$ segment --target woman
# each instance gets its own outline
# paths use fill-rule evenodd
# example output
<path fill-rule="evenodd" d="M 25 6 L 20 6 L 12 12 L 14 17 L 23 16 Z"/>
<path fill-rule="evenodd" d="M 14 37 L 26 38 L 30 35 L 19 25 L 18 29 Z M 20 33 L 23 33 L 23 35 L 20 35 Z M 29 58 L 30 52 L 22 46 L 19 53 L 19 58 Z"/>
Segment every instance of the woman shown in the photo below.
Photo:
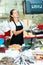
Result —
<path fill-rule="evenodd" d="M 23 25 L 19 19 L 19 15 L 17 11 L 14 9 L 13 8 L 10 12 L 10 27 L 13 34 L 10 42 L 10 45 L 14 44 L 18 44 L 22 45 L 24 43 L 23 38 Z"/>

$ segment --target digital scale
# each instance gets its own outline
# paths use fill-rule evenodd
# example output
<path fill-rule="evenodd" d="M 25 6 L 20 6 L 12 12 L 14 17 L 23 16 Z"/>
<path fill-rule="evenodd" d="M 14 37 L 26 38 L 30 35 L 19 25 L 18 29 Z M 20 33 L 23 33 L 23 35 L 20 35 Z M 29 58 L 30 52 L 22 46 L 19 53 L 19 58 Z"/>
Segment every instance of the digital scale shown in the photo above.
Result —
<path fill-rule="evenodd" d="M 26 6 L 24 8 L 26 14 L 38 14 L 43 13 L 43 0 L 24 0 L 24 5 L 22 6 Z"/>

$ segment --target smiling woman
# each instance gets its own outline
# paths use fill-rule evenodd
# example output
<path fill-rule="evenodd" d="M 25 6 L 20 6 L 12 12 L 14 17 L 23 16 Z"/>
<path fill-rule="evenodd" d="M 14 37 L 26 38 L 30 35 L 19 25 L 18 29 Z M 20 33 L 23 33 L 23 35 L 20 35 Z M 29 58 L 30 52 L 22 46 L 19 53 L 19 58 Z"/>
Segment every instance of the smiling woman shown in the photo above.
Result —
<path fill-rule="evenodd" d="M 23 37 L 23 25 L 21 21 L 19 20 L 19 16 L 18 12 L 14 9 L 13 8 L 10 12 L 10 24 L 9 22 L 10 28 L 13 34 L 11 39 L 10 44 L 11 45 L 15 43 L 16 44 L 20 44 L 21 46 L 24 42 Z"/>

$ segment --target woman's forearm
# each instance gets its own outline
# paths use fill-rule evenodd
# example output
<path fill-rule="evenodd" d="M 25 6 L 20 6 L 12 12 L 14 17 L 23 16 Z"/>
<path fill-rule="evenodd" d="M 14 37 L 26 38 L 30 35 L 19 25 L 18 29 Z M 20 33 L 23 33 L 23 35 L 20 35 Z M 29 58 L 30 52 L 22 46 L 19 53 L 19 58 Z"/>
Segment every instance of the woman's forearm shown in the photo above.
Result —
<path fill-rule="evenodd" d="M 23 32 L 23 29 L 18 31 L 13 31 L 14 34 L 17 35 Z"/>

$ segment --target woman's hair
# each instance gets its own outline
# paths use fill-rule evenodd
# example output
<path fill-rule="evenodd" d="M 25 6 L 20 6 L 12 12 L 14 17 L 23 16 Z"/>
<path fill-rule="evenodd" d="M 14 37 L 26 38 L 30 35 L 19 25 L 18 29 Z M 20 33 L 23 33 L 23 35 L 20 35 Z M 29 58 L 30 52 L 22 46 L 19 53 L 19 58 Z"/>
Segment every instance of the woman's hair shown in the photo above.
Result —
<path fill-rule="evenodd" d="M 13 11 L 16 9 L 12 9 L 10 12 L 10 22 L 15 20 L 13 18 L 11 15 L 13 15 Z"/>

